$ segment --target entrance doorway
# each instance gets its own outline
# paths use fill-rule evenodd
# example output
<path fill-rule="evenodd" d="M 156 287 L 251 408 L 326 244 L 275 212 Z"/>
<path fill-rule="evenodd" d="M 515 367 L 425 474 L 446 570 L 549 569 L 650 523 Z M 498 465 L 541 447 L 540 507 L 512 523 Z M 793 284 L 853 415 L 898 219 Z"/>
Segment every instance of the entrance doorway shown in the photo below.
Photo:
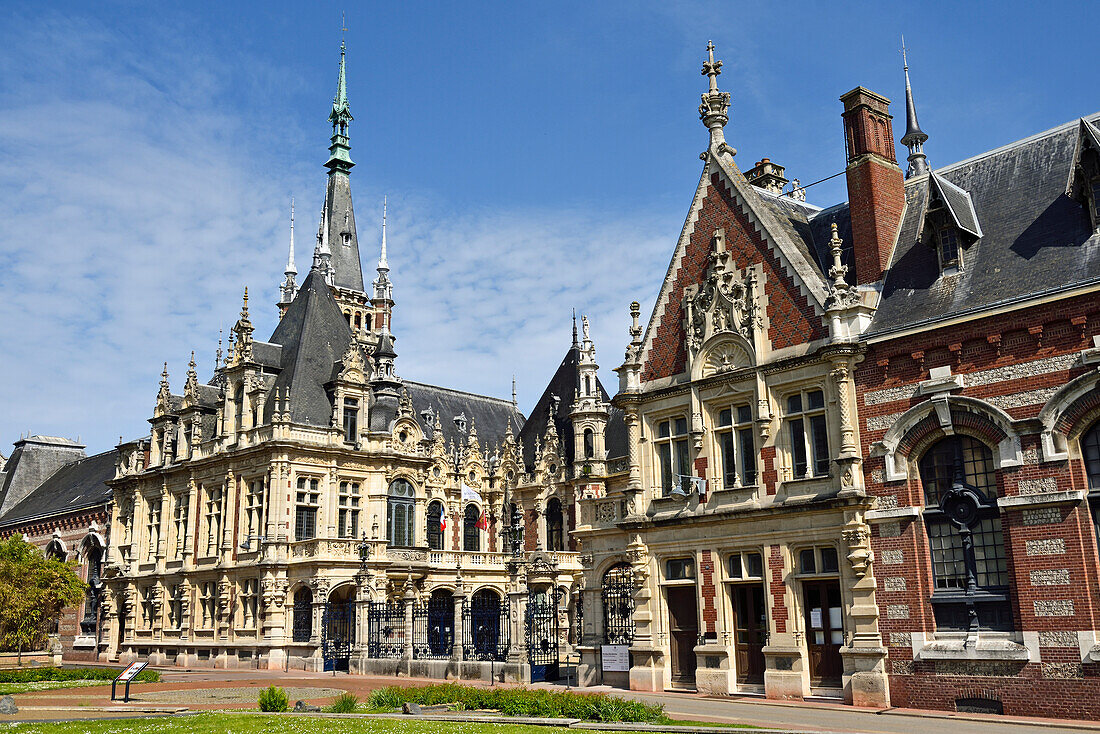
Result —
<path fill-rule="evenodd" d="M 842 683 L 843 664 L 840 652 L 843 641 L 842 603 L 839 581 L 835 579 L 821 580 L 807 580 L 802 582 L 805 605 L 808 654 L 811 686 L 822 687 L 840 687 Z"/>
<path fill-rule="evenodd" d="M 669 610 L 671 653 L 671 671 L 673 684 L 678 687 L 694 687 L 697 660 L 694 648 L 698 641 L 699 632 L 697 598 L 695 584 L 682 586 L 671 586 L 666 588 L 666 597 Z"/>
<path fill-rule="evenodd" d="M 764 684 L 765 659 L 763 650 L 767 637 L 767 623 L 764 585 L 742 583 L 731 585 L 730 590 L 734 616 L 736 680 L 738 684 L 760 685 Z"/>
<path fill-rule="evenodd" d="M 350 586 L 333 591 L 323 608 L 322 617 L 322 651 L 325 671 L 348 671 L 350 657 L 355 635 L 355 612 L 354 589 Z"/>

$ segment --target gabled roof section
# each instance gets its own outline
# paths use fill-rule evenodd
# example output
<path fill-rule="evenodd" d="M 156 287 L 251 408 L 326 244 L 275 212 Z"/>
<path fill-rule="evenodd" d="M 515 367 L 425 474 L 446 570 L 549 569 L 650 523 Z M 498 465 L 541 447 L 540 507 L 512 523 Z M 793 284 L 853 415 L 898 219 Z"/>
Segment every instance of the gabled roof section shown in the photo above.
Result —
<path fill-rule="evenodd" d="M 291 421 L 321 427 L 330 426 L 332 407 L 325 384 L 330 380 L 334 363 L 346 353 L 352 334 L 329 288 L 317 271 L 311 271 L 270 338 L 270 342 L 281 347 L 282 369 L 276 379 L 273 387 L 280 391 L 290 388 Z M 264 420 L 270 422 L 276 401 L 272 400 L 266 402 Z"/>
<path fill-rule="evenodd" d="M 107 452 L 76 460 L 59 468 L 0 518 L 0 528 L 58 514 L 71 512 L 105 504 L 111 499 L 112 491 L 105 483 L 115 476 L 117 449 L 112 449 Z"/>
<path fill-rule="evenodd" d="M 946 192 L 967 191 L 975 212 L 981 212 L 981 238 L 964 250 L 958 275 L 941 275 L 936 251 L 920 238 L 930 187 L 922 176 L 906 181 L 906 209 L 892 263 L 868 335 L 913 328 L 1007 303 L 1100 283 L 1100 235 L 1093 232 L 1087 211 L 1066 194 L 1066 172 L 1071 167 L 1080 137 L 1081 123 L 1073 122 L 935 171 Z M 1099 114 L 1087 119 L 1095 127 Z"/>
<path fill-rule="evenodd" d="M 476 429 L 479 441 L 494 448 L 500 444 L 510 427 L 514 436 L 518 433 L 524 421 L 523 415 L 507 400 L 405 380 L 402 385 L 411 399 L 415 417 L 425 436 L 431 436 L 433 432 L 434 416 L 438 414 L 445 441 L 465 442 L 466 434 L 460 433 L 454 422 L 455 416 L 464 415 L 467 421 L 467 431 L 471 425 Z M 432 418 L 426 418 L 423 412 L 430 407 Z"/>
<path fill-rule="evenodd" d="M 982 237 L 982 230 L 974 206 L 972 198 L 968 192 L 939 175 L 934 171 L 930 171 L 929 178 L 929 184 L 944 202 L 955 224 L 960 230 L 978 238 Z"/>
<path fill-rule="evenodd" d="M 1095 167 L 1092 171 L 1086 170 L 1087 166 L 1084 160 L 1086 152 L 1090 150 L 1096 154 L 1100 154 L 1100 131 L 1094 123 L 1082 117 L 1078 122 L 1078 134 L 1071 162 L 1066 189 L 1066 194 L 1082 202 L 1087 202 L 1087 187 L 1090 173 L 1095 175 Z"/>

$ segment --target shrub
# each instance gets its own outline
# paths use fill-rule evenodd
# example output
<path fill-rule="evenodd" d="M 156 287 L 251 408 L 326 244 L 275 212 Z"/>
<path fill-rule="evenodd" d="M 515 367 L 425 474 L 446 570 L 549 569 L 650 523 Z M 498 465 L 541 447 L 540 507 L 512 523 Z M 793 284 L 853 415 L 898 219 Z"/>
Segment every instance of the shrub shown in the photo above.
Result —
<path fill-rule="evenodd" d="M 289 697 L 285 690 L 276 687 L 273 685 L 260 692 L 258 703 L 260 710 L 266 712 L 284 712 L 288 709 Z"/>
<path fill-rule="evenodd" d="M 0 671 L 0 683 L 24 683 L 42 681 L 100 680 L 110 681 L 119 675 L 122 669 L 116 668 L 71 668 L 44 667 L 38 668 L 21 669 Z M 158 682 L 160 678 L 159 672 L 153 670 L 145 669 L 133 680 L 144 682 Z"/>
<path fill-rule="evenodd" d="M 500 688 L 484 689 L 448 683 L 416 687 L 385 687 L 372 692 L 368 703 L 372 708 L 393 710 L 408 700 L 422 705 L 455 704 L 458 708 L 467 710 L 486 709 L 496 710 L 507 716 L 554 718 L 573 718 L 590 721 L 662 723 L 668 721 L 663 712 L 664 707 L 602 694 L 587 694 L 520 688 Z"/>
<path fill-rule="evenodd" d="M 358 697 L 352 693 L 345 692 L 337 697 L 327 710 L 332 713 L 354 713 L 358 704 Z"/>

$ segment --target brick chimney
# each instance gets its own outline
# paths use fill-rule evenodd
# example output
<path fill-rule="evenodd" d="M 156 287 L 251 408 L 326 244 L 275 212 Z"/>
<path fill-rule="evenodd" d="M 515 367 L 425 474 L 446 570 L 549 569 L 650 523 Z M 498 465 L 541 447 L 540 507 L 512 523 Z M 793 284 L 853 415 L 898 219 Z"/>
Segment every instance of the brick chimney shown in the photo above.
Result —
<path fill-rule="evenodd" d="M 888 267 L 905 202 L 903 174 L 896 161 L 888 99 L 862 87 L 858 87 L 839 98 L 844 106 L 843 116 L 847 157 L 846 174 L 852 226 L 852 240 L 858 285 L 879 282 Z"/>

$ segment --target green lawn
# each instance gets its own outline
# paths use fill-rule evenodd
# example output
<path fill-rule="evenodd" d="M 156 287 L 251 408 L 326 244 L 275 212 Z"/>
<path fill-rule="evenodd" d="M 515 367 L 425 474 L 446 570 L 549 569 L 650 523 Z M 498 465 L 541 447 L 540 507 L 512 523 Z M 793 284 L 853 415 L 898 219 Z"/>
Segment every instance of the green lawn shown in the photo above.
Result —
<path fill-rule="evenodd" d="M 20 683 L 0 683 L 0 695 L 15 694 L 62 688 L 71 688 L 93 686 L 110 685 L 111 680 L 77 680 L 55 681 L 46 680 Z"/>
<path fill-rule="evenodd" d="M 201 713 L 193 715 L 147 718 L 78 721 L 59 723 L 31 723 L 0 725 L 0 731 L 10 731 L 19 734 L 265 734 L 271 732 L 291 732 L 298 734 L 565 734 L 578 734 L 567 728 L 502 724 L 422 721 L 410 718 L 398 720 L 346 718 L 323 718 L 306 714 L 261 715 Z"/>

